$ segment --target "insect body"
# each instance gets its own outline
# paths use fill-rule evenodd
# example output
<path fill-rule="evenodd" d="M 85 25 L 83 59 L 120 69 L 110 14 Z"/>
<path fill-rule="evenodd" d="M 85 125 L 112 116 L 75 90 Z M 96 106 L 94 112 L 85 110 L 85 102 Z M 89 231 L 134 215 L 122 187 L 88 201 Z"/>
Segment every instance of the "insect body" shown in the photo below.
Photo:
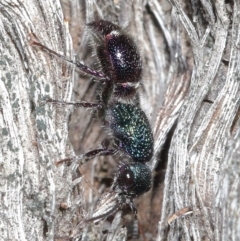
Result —
<path fill-rule="evenodd" d="M 117 101 L 115 101 L 105 106 L 100 103 L 90 103 L 96 108 L 100 109 L 104 108 L 105 114 L 104 123 L 106 128 L 110 130 L 111 138 L 106 138 L 102 141 L 103 145 L 102 148 L 93 150 L 85 153 L 84 157 L 87 159 L 91 159 L 97 156 L 112 155 L 118 152 L 126 155 L 134 162 L 138 162 L 145 163 L 151 160 L 153 153 L 153 136 L 150 124 L 145 113 L 137 105 L 129 104 Z M 84 107 L 86 103 L 82 106 L 82 102 L 66 102 L 55 100 L 47 100 L 50 102 L 67 105 L 73 105 L 79 107 Z M 114 148 L 108 149 L 111 141 L 113 144 Z M 69 157 L 67 160 L 70 161 Z"/>
<path fill-rule="evenodd" d="M 118 102 L 113 104 L 115 105 L 110 104 L 107 111 L 106 120 L 112 132 L 114 137 L 120 141 L 119 146 L 122 150 L 130 156 L 134 162 L 140 162 L 144 163 L 150 161 L 153 153 L 153 137 L 150 125 L 148 120 L 144 112 L 136 105 L 128 104 Z"/>
<path fill-rule="evenodd" d="M 87 24 L 88 29 L 90 29 L 93 37 L 93 41 L 96 46 L 96 53 L 101 65 L 102 71 L 95 70 L 85 65 L 78 61 L 74 61 L 50 49 L 38 42 L 33 41 L 33 44 L 39 46 L 43 49 L 52 54 L 55 55 L 64 60 L 75 65 L 79 70 L 83 72 L 99 78 L 99 81 L 105 83 L 103 90 L 100 97 L 103 103 L 106 104 L 111 97 L 124 98 L 129 101 L 133 100 L 140 83 L 142 74 L 142 63 L 139 51 L 133 39 L 118 26 L 108 21 L 100 20 Z"/>
<path fill-rule="evenodd" d="M 137 197 L 150 190 L 151 186 L 152 174 L 150 168 L 146 165 L 140 162 L 130 163 L 121 164 L 117 170 L 114 176 L 114 181 L 111 189 L 109 193 L 104 193 L 103 197 L 99 201 L 91 217 L 85 221 L 92 221 L 96 222 L 102 219 L 107 217 L 123 207 L 124 205 L 128 204 L 131 208 L 135 215 L 137 214 L 137 210 L 133 201 L 133 199 Z"/>
<path fill-rule="evenodd" d="M 131 157 L 134 162 L 149 162 L 153 153 L 153 136 L 149 122 L 145 114 L 135 103 L 135 99 L 136 91 L 140 82 L 142 74 L 142 63 L 139 51 L 133 39 L 118 26 L 108 21 L 100 20 L 87 24 L 88 28 L 92 31 L 93 40 L 96 45 L 96 52 L 102 68 L 102 72 L 90 68 L 80 63 L 68 59 L 64 56 L 62 56 L 42 45 L 39 43 L 35 43 L 55 55 L 76 65 L 81 71 L 101 78 L 100 81 L 104 82 L 100 96 L 100 101 L 97 103 L 75 102 L 67 102 L 56 100 L 47 100 L 49 102 L 67 105 L 73 105 L 76 107 L 93 108 L 97 108 L 104 122 L 104 125 L 110 129 L 114 142 L 115 149 L 108 150 L 109 141 L 103 141 L 104 145 L 103 148 L 91 151 L 85 154 L 86 159 L 90 159 L 98 155 L 108 155 L 115 154 L 118 150 Z"/>
<path fill-rule="evenodd" d="M 132 199 L 148 191 L 151 187 L 151 171 L 146 163 L 152 158 L 153 152 L 153 136 L 149 122 L 146 115 L 136 103 L 137 89 L 141 81 L 142 71 L 142 64 L 140 55 L 137 47 L 133 39 L 118 26 L 108 21 L 100 20 L 87 24 L 88 28 L 92 31 L 93 40 L 96 45 L 96 53 L 101 65 L 102 71 L 95 70 L 77 61 L 73 61 L 51 50 L 39 43 L 34 43 L 52 54 L 57 56 L 73 64 L 82 71 L 98 78 L 103 84 L 99 97 L 100 101 L 96 103 L 76 102 L 66 102 L 58 100 L 48 100 L 48 102 L 67 105 L 74 105 L 75 107 L 96 108 L 101 114 L 105 127 L 110 130 L 111 137 L 103 140 L 102 144 L 102 148 L 90 151 L 84 154 L 84 159 L 90 159 L 96 156 L 105 155 L 112 155 L 119 152 L 124 160 L 116 171 L 112 187 L 112 191 L 118 194 L 118 203 L 106 214 L 111 214 L 127 202 L 135 212 L 136 209 Z M 106 216 L 102 215 L 97 215 L 97 217 L 88 220 L 95 220 Z M 113 147 L 109 148 L 111 142 Z M 71 158 L 66 159 L 71 161 Z"/>
<path fill-rule="evenodd" d="M 103 72 L 108 80 L 114 84 L 114 91 L 115 96 L 124 98 L 133 96 L 135 93 L 142 75 L 142 63 L 141 59 L 140 54 L 136 45 L 132 38 L 128 35 L 118 26 L 108 21 L 101 20 L 95 22 L 89 23 L 87 26 L 93 31 L 94 41 L 97 46 L 96 51 L 102 67 Z"/>
<path fill-rule="evenodd" d="M 148 166 L 142 163 L 133 163 L 131 164 L 126 164 L 119 167 L 116 173 L 114 183 L 114 188 L 115 190 L 120 189 L 120 192 L 128 197 L 133 198 L 134 198 L 148 191 L 151 187 L 151 171 Z"/>

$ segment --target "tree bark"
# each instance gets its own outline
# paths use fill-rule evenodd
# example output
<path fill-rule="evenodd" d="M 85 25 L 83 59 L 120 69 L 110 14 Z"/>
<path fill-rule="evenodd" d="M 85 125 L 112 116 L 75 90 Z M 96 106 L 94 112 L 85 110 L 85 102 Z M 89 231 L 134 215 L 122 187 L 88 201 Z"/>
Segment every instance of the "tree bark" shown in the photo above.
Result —
<path fill-rule="evenodd" d="M 1 227 L 0 240 L 83 240 L 127 240 L 126 226 L 129 230 L 134 227 L 127 221 L 126 212 L 117 213 L 112 224 L 106 222 L 83 224 L 83 219 L 91 214 L 96 201 L 102 194 L 107 191 L 117 164 L 116 158 L 100 158 L 78 168 L 78 163 L 56 166 L 56 161 L 94 149 L 106 135 L 101 122 L 83 109 L 73 111 L 72 107 L 53 105 L 45 102 L 49 98 L 67 101 L 74 100 L 96 101 L 99 86 L 90 77 L 74 71 L 74 67 L 33 45 L 33 40 L 38 41 L 59 53 L 74 59 L 73 52 L 89 66 L 98 67 L 91 38 L 85 28 L 85 24 L 100 18 L 117 23 L 136 39 L 142 55 L 144 70 L 140 92 L 140 100 L 141 106 L 148 116 L 152 126 L 155 140 L 154 155 L 149 165 L 153 171 L 154 179 L 152 190 L 136 200 L 141 238 L 147 240 L 240 240 L 239 199 L 240 195 L 239 146 L 240 142 L 239 113 L 239 31 L 239 1 L 227 2 L 223 1 L 193 0 L 188 2 L 175 0 L 168 2 L 163 0 L 133 1 L 90 1 L 45 1 L 41 0 L 11 1 L 1 0 L 0 5 L 0 126 L 1 139 L 0 162 L 1 183 L 0 220 Z"/>
<path fill-rule="evenodd" d="M 239 190 L 239 172 L 237 168 L 233 170 L 232 166 L 238 162 L 238 151 L 235 144 L 239 142 L 239 53 L 237 45 L 239 34 L 239 2 L 235 1 L 231 4 L 225 4 L 223 0 L 212 3 L 206 1 L 192 2 L 193 12 L 192 18 L 195 22 L 191 21 L 184 12 L 181 4 L 177 1 L 172 1 L 173 8 L 188 34 L 192 49 L 194 62 L 190 88 L 178 118 L 177 126 L 172 139 L 169 154 L 168 165 L 165 182 L 164 200 L 161 221 L 159 227 L 158 240 L 239 240 L 240 228 L 238 214 L 238 208 L 235 204 L 238 198 L 236 194 Z M 168 227 L 167 221 L 169 214 L 181 210 L 188 206 L 188 215 L 182 214 L 170 224 L 170 229 L 166 232 Z M 200 15 L 198 6 L 202 6 L 205 16 Z M 232 175 L 236 178 L 232 181 Z"/>
<path fill-rule="evenodd" d="M 0 18 L 1 44 L 0 48 L 1 72 L 0 90 L 1 108 L 1 185 L 1 229 L 0 240 L 53 240 L 56 233 L 66 224 L 58 206 L 64 201 L 69 207 L 74 206 L 72 197 L 73 173 L 63 167 L 57 168 L 53 161 L 64 158 L 67 154 L 68 132 L 67 124 L 70 109 L 62 109 L 43 103 L 49 96 L 65 99 L 70 99 L 72 94 L 73 72 L 71 67 L 44 53 L 30 43 L 35 34 L 39 40 L 53 49 L 60 51 L 69 56 L 72 49 L 71 40 L 67 25 L 64 21 L 61 5 L 58 1 L 34 1 L 30 0 L 25 2 L 15 1 L 0 1 Z"/>

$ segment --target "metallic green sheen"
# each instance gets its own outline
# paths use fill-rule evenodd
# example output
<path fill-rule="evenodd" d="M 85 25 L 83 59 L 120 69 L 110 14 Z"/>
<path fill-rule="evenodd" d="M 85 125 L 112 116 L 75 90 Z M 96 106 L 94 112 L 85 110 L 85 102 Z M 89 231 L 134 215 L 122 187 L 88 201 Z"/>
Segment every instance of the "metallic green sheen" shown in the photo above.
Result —
<path fill-rule="evenodd" d="M 114 136 L 120 141 L 119 147 L 126 153 L 131 157 L 134 162 L 144 162 L 142 163 L 148 162 L 152 158 L 153 152 L 153 136 L 150 124 L 146 115 L 140 108 L 135 105 L 117 102 L 110 106 L 108 116 L 109 116 L 108 120 L 109 124 Z"/>

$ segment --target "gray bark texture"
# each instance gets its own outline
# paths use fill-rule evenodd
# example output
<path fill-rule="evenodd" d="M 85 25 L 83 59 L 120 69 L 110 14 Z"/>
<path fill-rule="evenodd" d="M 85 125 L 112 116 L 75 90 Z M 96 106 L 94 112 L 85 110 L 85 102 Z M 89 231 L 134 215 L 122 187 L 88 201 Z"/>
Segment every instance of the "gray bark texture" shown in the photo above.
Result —
<path fill-rule="evenodd" d="M 180 0 L 132 0 L 128 1 L 122 0 L 48 0 L 0 0 L 0 228 L 0 240 L 57 240 L 155 240 L 159 241 L 240 240 L 240 104 L 240 1 Z M 98 223 L 84 223 L 84 219 L 92 215 L 97 200 L 107 194 L 120 158 L 112 157 L 96 158 L 81 166 L 78 162 L 55 165 L 57 161 L 98 148 L 102 139 L 108 134 L 102 127 L 102 122 L 90 111 L 82 108 L 74 110 L 71 106 L 55 105 L 45 102 L 49 98 L 67 101 L 96 101 L 99 87 L 97 81 L 79 71 L 73 66 L 34 45 L 32 41 L 37 41 L 55 51 L 72 59 L 77 58 L 93 68 L 99 68 L 91 35 L 86 29 L 85 24 L 100 18 L 116 23 L 135 39 L 141 52 L 144 70 L 140 92 L 140 102 L 150 121 L 155 139 L 154 156 L 149 164 L 153 172 L 153 186 L 151 191 L 134 200 L 138 209 L 139 237 L 135 237 L 136 223 L 130 210 L 125 209 L 116 213 L 114 217 Z"/>

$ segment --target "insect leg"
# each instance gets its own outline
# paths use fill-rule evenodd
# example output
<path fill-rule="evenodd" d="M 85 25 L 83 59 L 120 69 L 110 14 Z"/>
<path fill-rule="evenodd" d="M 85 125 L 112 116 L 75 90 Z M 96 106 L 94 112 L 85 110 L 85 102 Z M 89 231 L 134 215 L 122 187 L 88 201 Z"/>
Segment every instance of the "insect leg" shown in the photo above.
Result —
<path fill-rule="evenodd" d="M 103 72 L 95 70 L 83 64 L 78 61 L 74 61 L 70 59 L 65 56 L 58 53 L 52 50 L 40 43 L 35 41 L 32 41 L 32 44 L 38 46 L 47 52 L 60 58 L 74 65 L 80 70 L 85 73 L 89 74 L 96 77 L 103 78 L 104 80 L 108 80 L 109 79 Z"/>
<path fill-rule="evenodd" d="M 103 107 L 102 103 L 84 102 L 86 101 L 78 102 L 67 102 L 60 100 L 47 99 L 46 102 L 55 104 L 64 105 L 72 105 L 77 108 L 81 107 L 86 108 L 93 108 L 102 109 Z"/>

